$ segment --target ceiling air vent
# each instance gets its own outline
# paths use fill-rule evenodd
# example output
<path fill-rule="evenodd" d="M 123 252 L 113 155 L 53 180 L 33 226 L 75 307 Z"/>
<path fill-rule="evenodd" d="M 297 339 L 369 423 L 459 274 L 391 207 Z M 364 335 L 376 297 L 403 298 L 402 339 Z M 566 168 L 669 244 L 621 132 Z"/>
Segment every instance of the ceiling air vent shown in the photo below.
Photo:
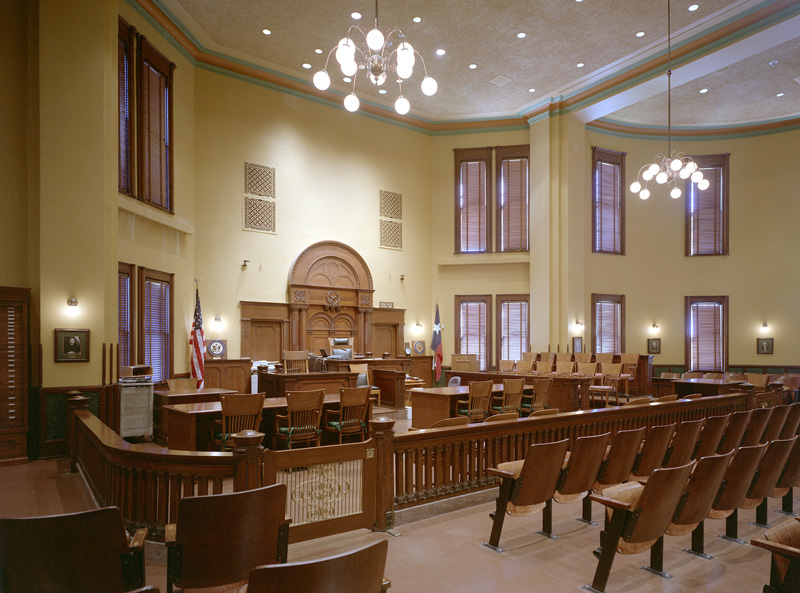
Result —
<path fill-rule="evenodd" d="M 501 87 L 509 83 L 512 79 L 504 75 L 499 75 L 489 81 L 497 86 Z"/>

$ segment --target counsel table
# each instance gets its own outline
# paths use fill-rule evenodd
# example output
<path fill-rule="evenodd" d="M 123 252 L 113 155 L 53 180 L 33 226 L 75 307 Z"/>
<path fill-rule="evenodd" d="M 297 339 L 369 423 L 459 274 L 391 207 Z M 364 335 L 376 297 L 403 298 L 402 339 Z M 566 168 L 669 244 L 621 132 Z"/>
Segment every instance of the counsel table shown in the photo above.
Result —
<path fill-rule="evenodd" d="M 231 389 L 215 388 L 203 388 L 205 389 L 183 390 L 178 391 L 160 390 L 154 391 L 153 413 L 154 417 L 154 434 L 156 442 L 163 443 L 167 443 L 167 436 L 169 431 L 167 413 L 163 410 L 164 406 L 178 404 L 188 404 L 212 402 L 220 402 L 219 396 L 223 394 L 231 394 L 237 392 Z"/>
<path fill-rule="evenodd" d="M 341 387 L 356 387 L 358 373 L 341 371 L 329 372 L 285 373 L 268 372 L 258 369 L 258 392 L 265 393 L 268 398 L 285 396 L 287 392 L 301 390 L 324 389 L 326 393 L 338 393 Z"/>
<path fill-rule="evenodd" d="M 704 396 L 712 396 L 729 394 L 737 391 L 736 387 L 745 383 L 743 380 L 729 380 L 707 379 L 696 378 L 694 379 L 676 379 L 672 382 L 675 387 L 675 392 L 680 398 L 693 393 L 700 393 Z"/>

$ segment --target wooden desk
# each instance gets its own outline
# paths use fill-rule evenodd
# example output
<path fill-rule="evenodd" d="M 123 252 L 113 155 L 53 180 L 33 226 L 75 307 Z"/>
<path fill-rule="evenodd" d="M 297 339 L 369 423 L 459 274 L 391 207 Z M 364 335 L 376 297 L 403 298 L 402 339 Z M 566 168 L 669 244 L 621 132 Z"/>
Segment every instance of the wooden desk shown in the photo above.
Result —
<path fill-rule="evenodd" d="M 326 366 L 328 371 L 348 371 L 350 364 L 367 364 L 370 371 L 374 371 L 376 369 L 401 371 L 409 375 L 419 377 L 423 382 L 424 387 L 432 387 L 432 356 L 412 356 L 406 357 L 384 359 L 380 358 L 346 360 L 330 359 L 326 359 Z"/>
<path fill-rule="evenodd" d="M 469 391 L 469 386 L 459 386 L 457 387 L 415 388 L 410 390 L 411 396 L 412 418 L 412 426 L 416 428 L 428 428 L 436 421 L 448 418 L 456 415 L 456 401 L 467 399 Z M 492 389 L 493 395 L 503 394 L 503 384 L 493 384 Z"/>
<path fill-rule="evenodd" d="M 286 393 L 291 391 L 304 390 L 324 389 L 326 393 L 338 395 L 340 387 L 356 387 L 358 373 L 341 371 L 333 372 L 285 373 L 266 372 L 258 369 L 258 392 L 266 393 L 266 398 L 285 397 Z"/>
<path fill-rule="evenodd" d="M 168 424 L 168 415 L 163 408 L 168 405 L 183 404 L 192 404 L 210 402 L 220 402 L 220 394 L 227 394 L 236 393 L 236 391 L 222 388 L 206 388 L 198 390 L 182 390 L 178 391 L 160 390 L 154 391 L 153 413 L 154 419 L 154 440 L 159 443 L 166 444 L 169 431 Z"/>
<path fill-rule="evenodd" d="M 736 387 L 745 383 L 743 380 L 732 380 L 702 379 L 698 378 L 696 379 L 674 379 L 672 382 L 675 387 L 675 392 L 680 398 L 693 393 L 700 393 L 704 396 L 712 396 L 729 394 L 737 391 Z"/>
<path fill-rule="evenodd" d="M 652 377 L 653 393 L 653 397 L 660 397 L 675 394 L 675 386 L 673 382 L 677 380 L 676 378 Z"/>
<path fill-rule="evenodd" d="M 208 435 L 213 427 L 213 420 L 221 418 L 221 403 L 217 401 L 204 403 L 165 405 L 169 423 L 168 448 L 172 450 L 203 451 L 208 450 Z M 287 401 L 285 397 L 266 398 L 264 402 L 264 413 L 262 417 L 261 431 L 266 435 L 266 441 L 270 444 L 274 427 L 274 414 L 285 414 L 287 409 Z M 332 408 L 338 406 L 341 396 L 337 393 L 324 395 L 324 408 Z"/>

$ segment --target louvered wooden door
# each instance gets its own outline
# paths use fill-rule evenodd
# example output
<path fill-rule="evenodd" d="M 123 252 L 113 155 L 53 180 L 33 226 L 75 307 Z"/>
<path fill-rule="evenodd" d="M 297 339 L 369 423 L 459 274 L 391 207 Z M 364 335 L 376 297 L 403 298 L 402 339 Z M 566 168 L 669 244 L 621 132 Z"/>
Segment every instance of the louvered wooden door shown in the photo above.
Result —
<path fill-rule="evenodd" d="M 30 289 L 24 288 L 0 287 L 0 465 L 23 462 L 27 461 L 27 396 L 29 384 L 28 344 L 28 310 Z"/>

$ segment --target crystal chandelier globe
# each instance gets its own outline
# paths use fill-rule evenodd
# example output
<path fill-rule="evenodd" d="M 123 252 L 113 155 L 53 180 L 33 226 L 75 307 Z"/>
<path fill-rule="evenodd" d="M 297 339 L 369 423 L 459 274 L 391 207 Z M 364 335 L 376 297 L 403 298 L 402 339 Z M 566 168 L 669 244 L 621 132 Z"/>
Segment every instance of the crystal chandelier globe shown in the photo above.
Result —
<path fill-rule="evenodd" d="M 661 153 L 656 156 L 653 163 L 644 165 L 640 170 L 636 180 L 630 186 L 631 192 L 638 194 L 642 200 L 647 200 L 651 194 L 647 184 L 654 179 L 658 185 L 665 185 L 669 190 L 670 197 L 677 199 L 681 197 L 682 191 L 677 184 L 679 179 L 684 180 L 689 179 L 696 184 L 699 190 L 706 190 L 711 183 L 704 178 L 702 172 L 690 156 L 682 152 L 676 152 L 671 149 L 671 20 L 671 0 L 667 0 L 668 48 L 667 78 L 668 84 L 668 124 L 667 128 L 668 144 L 666 154 Z"/>
<path fill-rule="evenodd" d="M 402 83 L 413 75 L 417 55 L 424 71 L 424 77 L 421 83 L 421 91 L 427 96 L 432 96 L 438 91 L 438 85 L 435 79 L 428 75 L 424 59 L 406 40 L 404 35 L 398 27 L 392 27 L 384 35 L 378 28 L 378 4 L 376 0 L 374 28 L 368 32 L 358 24 L 351 25 L 346 36 L 329 52 L 324 69 L 314 73 L 313 84 L 320 90 L 327 90 L 332 82 L 327 70 L 331 55 L 334 55 L 343 75 L 353 79 L 352 92 L 345 97 L 343 103 L 345 108 L 352 113 L 360 108 L 360 102 L 355 92 L 356 79 L 359 71 L 363 71 L 373 85 L 380 87 L 395 74 L 400 93 L 394 105 L 396 112 L 402 116 L 410 111 L 410 103 L 402 93 Z"/>

